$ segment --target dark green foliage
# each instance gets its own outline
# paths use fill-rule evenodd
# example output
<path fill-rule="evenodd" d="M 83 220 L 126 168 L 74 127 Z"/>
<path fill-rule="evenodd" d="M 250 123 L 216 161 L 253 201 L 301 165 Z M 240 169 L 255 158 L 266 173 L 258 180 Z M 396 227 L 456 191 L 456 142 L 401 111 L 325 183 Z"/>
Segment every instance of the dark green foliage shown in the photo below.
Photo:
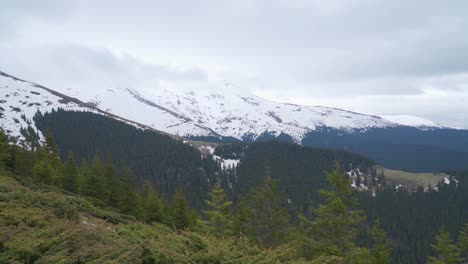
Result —
<path fill-rule="evenodd" d="M 356 257 L 356 254 L 365 254 L 361 251 L 357 252 L 358 249 L 357 242 L 358 229 L 365 219 L 362 211 L 356 209 L 357 201 L 353 194 L 355 191 L 351 186 L 351 182 L 341 170 L 337 162 L 334 169 L 328 175 L 328 180 L 331 186 L 331 190 L 321 190 L 320 193 L 325 199 L 325 203 L 321 205 L 315 210 L 316 218 L 310 225 L 313 242 L 311 250 L 316 252 L 311 255 L 317 257 L 322 255 L 337 256 L 347 259 Z"/>
<path fill-rule="evenodd" d="M 175 193 L 172 204 L 172 222 L 176 229 L 183 229 L 192 228 L 196 225 L 197 221 L 196 215 L 190 208 L 187 199 L 182 191 L 179 190 Z"/>
<path fill-rule="evenodd" d="M 458 242 L 457 245 L 461 253 L 461 256 L 465 258 L 464 259 L 465 263 L 468 263 L 468 224 L 465 224 L 463 229 L 461 231 L 458 238 Z"/>
<path fill-rule="evenodd" d="M 285 249 L 267 250 L 261 248 L 244 238 L 225 238 L 221 239 L 189 231 L 177 231 L 159 224 L 148 225 L 111 211 L 106 211 L 94 206 L 81 197 L 68 194 L 64 195 L 59 190 L 43 185 L 34 186 L 35 190 L 21 185 L 11 177 L 0 171 L 0 263 L 234 263 L 292 263 L 292 258 Z"/>
<path fill-rule="evenodd" d="M 427 263 L 430 264 L 459 264 L 462 260 L 460 256 L 459 248 L 455 245 L 450 237 L 450 235 L 444 227 L 440 227 L 438 234 L 435 239 L 435 243 L 432 246 L 435 252 L 435 256 L 429 256 Z"/>
<path fill-rule="evenodd" d="M 150 184 L 146 183 L 144 186 L 142 197 L 143 197 L 142 207 L 143 213 L 143 219 L 148 223 L 156 222 L 161 223 L 168 223 L 168 217 L 165 213 L 167 205 L 163 203 L 163 201 L 158 197 Z"/>
<path fill-rule="evenodd" d="M 117 194 L 118 208 L 120 208 L 123 213 L 130 214 L 137 216 L 141 216 L 141 196 L 135 190 L 134 177 L 129 169 L 125 169 L 123 173 L 120 178 Z"/>
<path fill-rule="evenodd" d="M 285 192 L 295 205 L 304 211 L 311 206 L 316 206 L 320 200 L 317 190 L 327 188 L 326 171 L 332 170 L 334 161 L 340 161 L 343 165 L 343 170 L 349 170 L 352 164 L 353 168 L 360 167 L 363 172 L 370 169 L 375 163 L 361 156 L 343 151 L 301 147 L 295 144 L 290 144 L 273 141 L 266 142 L 248 144 L 238 143 L 222 145 L 216 148 L 215 154 L 224 158 L 235 159 L 240 159 L 240 164 L 236 170 L 236 177 L 231 180 L 234 182 L 233 192 L 238 193 L 246 193 L 251 187 L 261 185 L 265 176 L 265 168 L 268 164 L 272 179 L 280 179 L 280 189 Z"/>
<path fill-rule="evenodd" d="M 62 185 L 64 189 L 71 192 L 78 193 L 78 170 L 76 166 L 76 162 L 72 153 L 70 153 L 67 159 L 64 164 L 63 169 L 63 176 Z"/>
<path fill-rule="evenodd" d="M 4 134 L 2 130 L 0 128 L 0 170 L 5 168 L 9 159 L 10 159 L 10 155 L 8 141 L 8 137 Z"/>
<path fill-rule="evenodd" d="M 386 264 L 390 263 L 391 246 L 387 240 L 387 236 L 386 232 L 382 229 L 381 228 L 380 221 L 377 220 L 370 231 L 373 245 L 371 252 L 376 264 Z"/>
<path fill-rule="evenodd" d="M 209 194 L 209 198 L 206 202 L 208 209 L 204 211 L 204 213 L 207 219 L 206 224 L 210 232 L 214 234 L 219 236 L 224 235 L 228 235 L 232 234 L 233 227 L 232 225 L 233 221 L 232 210 L 232 202 L 228 200 L 224 190 L 218 182 L 217 182 Z"/>
<path fill-rule="evenodd" d="M 404 190 L 396 190 L 393 186 L 377 191 L 376 196 L 372 197 L 367 193 L 359 193 L 359 198 L 360 208 L 364 210 L 368 219 L 380 219 L 382 227 L 387 233 L 392 243 L 392 259 L 391 263 L 406 264 L 415 263 L 413 264 L 425 263 L 429 255 L 432 254 L 431 245 L 438 229 L 442 225 L 446 226 L 452 234 L 457 234 L 464 224 L 468 222 L 468 210 L 465 210 L 468 199 L 468 186 L 467 177 L 468 173 L 459 173 L 451 172 L 451 174 L 457 176 L 458 183 L 452 178 L 449 185 L 444 184 L 440 184 L 437 191 L 426 192 L 423 188 L 418 188 L 412 192 Z"/>
<path fill-rule="evenodd" d="M 264 182 L 259 186 L 251 189 L 251 191 L 242 198 L 238 207 L 237 216 L 235 222 L 236 231 L 244 233 L 250 238 L 267 247 L 273 247 L 285 242 L 287 236 L 290 231 L 292 219 L 288 210 L 289 206 L 286 194 L 280 191 L 278 180 L 270 178 L 265 178 Z"/>
<path fill-rule="evenodd" d="M 216 163 L 211 159 L 202 159 L 198 150 L 171 137 L 154 131 L 138 129 L 131 125 L 105 116 L 86 112 L 69 112 L 60 110 L 45 114 L 37 113 L 34 119 L 39 130 L 43 132 L 50 130 L 53 134 L 58 146 L 59 152 L 63 157 L 72 150 L 78 162 L 85 160 L 92 160 L 96 154 L 105 157 L 111 156 L 114 163 L 118 165 L 116 169 L 120 171 L 127 167 L 131 169 L 136 177 L 136 183 L 141 185 L 146 181 L 151 183 L 159 193 L 172 197 L 178 187 L 183 188 L 192 205 L 202 207 L 207 194 L 211 187 L 208 183 L 209 178 L 211 182 L 215 182 Z"/>

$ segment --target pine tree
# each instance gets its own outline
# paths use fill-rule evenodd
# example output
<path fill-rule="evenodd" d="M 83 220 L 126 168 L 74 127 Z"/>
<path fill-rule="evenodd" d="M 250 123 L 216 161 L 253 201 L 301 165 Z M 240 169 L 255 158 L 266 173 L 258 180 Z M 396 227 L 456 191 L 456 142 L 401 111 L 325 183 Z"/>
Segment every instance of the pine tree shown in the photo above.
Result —
<path fill-rule="evenodd" d="M 457 264 L 462 261 L 459 250 L 450 237 L 450 235 L 444 226 L 439 229 L 438 234 L 435 239 L 435 244 L 431 245 L 437 255 L 433 256 L 430 256 L 427 261 L 428 264 Z"/>
<path fill-rule="evenodd" d="M 48 184 L 52 184 L 54 181 L 56 175 L 56 171 L 54 169 L 50 160 L 50 158 L 49 153 L 48 153 L 46 148 L 39 148 L 39 149 L 36 156 L 32 170 L 32 174 L 35 181 L 39 183 Z"/>
<path fill-rule="evenodd" d="M 464 263 L 468 263 L 468 224 L 465 224 L 463 228 L 460 232 L 457 245 L 459 249 L 459 250 L 464 258 Z"/>
<path fill-rule="evenodd" d="M 179 190 L 175 193 L 173 200 L 172 213 L 172 222 L 174 226 L 178 229 L 184 229 L 193 227 L 196 223 L 196 220 L 193 213 L 192 213 L 187 200 L 183 192 Z"/>
<path fill-rule="evenodd" d="M 370 232 L 373 243 L 373 247 L 371 250 L 372 255 L 376 264 L 385 264 L 390 263 L 390 257 L 391 249 L 386 239 L 387 234 L 386 233 L 380 226 L 380 222 L 381 221 L 377 220 L 372 228 Z"/>
<path fill-rule="evenodd" d="M 104 193 L 105 191 L 105 196 L 107 197 L 107 201 L 109 205 L 116 207 L 118 206 L 118 197 L 119 179 L 117 176 L 117 171 L 113 162 L 109 159 L 104 166 L 103 171 L 104 182 L 105 188 Z"/>
<path fill-rule="evenodd" d="M 351 186 L 351 180 L 346 178 L 346 175 L 341 171 L 338 162 L 335 167 L 328 175 L 328 180 L 332 186 L 331 190 L 321 190 L 320 194 L 326 199 L 326 203 L 321 205 L 315 211 L 316 217 L 311 226 L 313 237 L 316 243 L 314 251 L 311 255 L 317 255 L 315 256 L 325 255 L 345 257 L 351 256 L 357 248 L 356 242 L 358 231 L 358 226 L 365 220 L 362 211 L 353 208 L 357 205 L 357 201 L 353 194 L 354 190 Z"/>
<path fill-rule="evenodd" d="M 53 137 L 51 130 L 47 130 L 45 137 L 45 143 L 44 147 L 47 151 L 49 153 L 52 155 L 58 156 L 58 148 L 56 143 Z"/>
<path fill-rule="evenodd" d="M 273 247 L 278 245 L 286 240 L 291 228 L 291 218 L 288 209 L 287 199 L 286 195 L 279 190 L 278 181 L 270 178 L 266 178 L 261 186 L 254 188 L 243 198 L 236 214 L 236 230 L 240 230 L 252 239 L 267 247 Z"/>
<path fill-rule="evenodd" d="M 63 171 L 63 181 L 62 185 L 65 190 L 76 193 L 78 192 L 78 171 L 76 165 L 76 161 L 75 161 L 73 153 L 70 152 L 67 159 L 64 164 Z"/>
<path fill-rule="evenodd" d="M 9 160 L 10 156 L 8 142 L 8 138 L 0 128 L 0 170 L 6 167 L 7 161 Z"/>
<path fill-rule="evenodd" d="M 206 200 L 206 204 L 209 209 L 203 212 L 207 218 L 207 224 L 209 231 L 217 235 L 227 235 L 231 234 L 232 226 L 232 214 L 231 210 L 232 202 L 228 200 L 224 191 L 219 182 L 217 182 L 214 186 L 212 190 L 209 194 L 210 199 Z"/>
<path fill-rule="evenodd" d="M 33 177 L 37 182 L 47 184 L 53 184 L 60 185 L 62 181 L 61 177 L 62 165 L 61 161 L 58 155 L 57 146 L 49 130 L 45 138 L 44 144 L 42 147 L 38 147 L 37 153 L 32 170 Z"/>
<path fill-rule="evenodd" d="M 106 201 L 105 190 L 105 184 L 103 172 L 103 166 L 101 161 L 99 157 L 95 156 L 90 167 L 85 169 L 84 180 L 83 185 L 81 190 L 84 195 L 96 198 L 102 201 Z"/>
<path fill-rule="evenodd" d="M 142 209 L 141 208 L 141 198 L 137 192 L 135 192 L 134 186 L 135 186 L 134 182 L 134 178 L 133 174 L 130 169 L 126 168 L 120 178 L 118 190 L 118 206 L 123 213 L 133 215 L 139 217 L 141 214 Z"/>
<path fill-rule="evenodd" d="M 149 183 L 145 183 L 143 190 L 143 218 L 147 223 L 156 222 L 163 223 L 166 219 L 164 212 L 164 207 L 161 200 L 159 198 L 152 187 Z"/>

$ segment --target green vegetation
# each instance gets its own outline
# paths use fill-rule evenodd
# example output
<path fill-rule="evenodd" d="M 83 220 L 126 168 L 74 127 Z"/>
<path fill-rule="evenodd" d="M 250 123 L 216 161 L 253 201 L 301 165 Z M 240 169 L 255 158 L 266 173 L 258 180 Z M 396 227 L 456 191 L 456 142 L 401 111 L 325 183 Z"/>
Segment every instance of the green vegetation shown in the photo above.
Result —
<path fill-rule="evenodd" d="M 42 148 L 35 144 L 32 152 L 9 144 L 0 132 L 0 186 L 21 185 L 24 193 L 41 193 L 45 199 L 50 194 L 56 201 L 63 198 L 81 201 L 80 205 L 66 206 L 59 214 L 66 215 L 65 221 L 70 222 L 116 225 L 127 229 L 132 241 L 142 245 L 149 244 L 134 226 L 142 227 L 144 234 L 154 232 L 145 230 L 154 227 L 165 235 L 162 242 L 185 251 L 185 234 L 223 245 L 229 245 L 227 250 L 246 250 L 254 246 L 256 254 L 274 254 L 273 262 L 350 263 L 387 263 L 390 255 L 392 263 L 424 263 L 430 255 L 437 257 L 437 253 L 431 247 L 438 228 L 443 224 L 451 234 L 456 234 L 468 220 L 468 211 L 464 209 L 468 200 L 468 173 L 450 173 L 449 184 L 434 184 L 438 191 L 426 190 L 421 187 L 395 189 L 393 185 L 378 187 L 374 180 L 365 178 L 376 192 L 375 198 L 367 192 L 355 192 L 343 171 L 358 167 L 364 172 L 371 173 L 375 164 L 364 157 L 343 151 L 305 148 L 297 145 L 274 142 L 225 144 L 217 147 L 215 154 L 224 158 L 240 159 L 239 166 L 223 170 L 209 157 L 202 157 L 197 150 L 172 138 L 150 131 L 142 131 L 123 123 L 89 113 L 67 113 L 59 111 L 47 115 L 42 128 L 47 137 Z M 7 239 L 16 239 L 16 233 L 10 230 L 0 234 L 0 253 L 13 252 L 6 246 Z M 461 248 L 461 257 L 466 258 L 466 237 L 466 231 L 453 241 Z M 23 205 L 14 204 L 14 197 L 8 196 L 6 202 L 28 211 L 31 204 L 42 199 L 35 197 Z M 49 210 L 54 213 L 55 207 L 40 202 L 44 207 L 24 215 L 41 215 L 40 211 Z M 54 240 L 54 230 L 35 230 L 27 232 L 48 232 L 49 236 L 43 241 Z M 240 262 L 249 262 L 252 255 L 239 253 Z M 332 163 L 336 160 L 341 160 L 342 170 L 335 170 Z M 45 216 L 43 225 L 56 224 L 50 216 Z M 193 250 L 184 259 L 197 259 Z M 184 262 L 177 255 L 168 262 Z M 215 259 L 210 262 L 226 262 L 225 258 Z M 157 250 L 144 247 L 144 253 Z M 326 171 L 333 171 L 333 176 L 326 177 Z M 105 251 L 93 251 L 92 256 L 100 254 Z M 97 231 L 95 240 L 102 241 Z M 373 223 L 375 219 L 380 219 L 380 224 Z M 40 241 L 37 248 L 47 243 Z M 39 253 L 39 263 L 44 255 Z M 27 223 L 29 217 L 21 217 Z M 17 212 L 10 208 L 11 215 Z M 5 230 L 1 221 L 0 230 Z M 330 230 L 322 235 L 321 230 Z M 15 222 L 16 227 L 24 223 Z M 47 133 L 47 127 L 54 135 Z M 243 248 L 236 248 L 240 242 Z"/>
<path fill-rule="evenodd" d="M 435 239 L 436 241 L 434 245 L 431 245 L 436 253 L 436 256 L 429 256 L 427 263 L 430 264 L 454 264 L 461 263 L 462 260 L 460 256 L 460 249 L 455 245 L 451 239 L 449 234 L 445 228 L 441 227 L 439 230 L 438 234 Z"/>
<path fill-rule="evenodd" d="M 381 167 L 377 167 L 377 174 L 383 174 L 388 182 L 396 185 L 401 184 L 407 186 L 426 186 L 424 187 L 432 186 L 436 186 L 439 182 L 445 178 L 449 178 L 449 175 L 445 173 L 415 173 L 397 170 L 393 170 Z"/>
<path fill-rule="evenodd" d="M 207 201 L 206 218 L 202 219 L 190 206 L 183 192 L 177 191 L 172 200 L 171 206 L 148 185 L 141 190 L 135 187 L 131 171 L 127 169 L 118 174 L 110 161 L 103 162 L 97 155 L 90 163 L 86 162 L 75 168 L 72 156 L 64 163 L 59 159 L 51 137 L 47 137 L 44 146 L 31 153 L 30 165 L 32 176 L 18 174 L 17 171 L 29 171 L 4 161 L 20 157 L 29 151 L 5 144 L 1 145 L 3 163 L 0 174 L 0 263 L 101 263 L 106 262 L 129 263 L 303 263 L 378 263 L 377 252 L 381 252 L 382 241 L 376 239 L 376 246 L 366 247 L 359 245 L 357 237 L 358 226 L 364 226 L 363 214 L 354 208 L 356 204 L 355 193 L 344 173 L 337 166 L 328 176 L 330 189 L 321 192 L 327 201 L 317 209 L 317 219 L 311 219 L 301 216 L 301 220 L 297 219 L 285 193 L 280 190 L 278 181 L 267 176 L 261 185 L 251 189 L 235 209 L 219 185 L 215 185 Z M 307 232 L 301 232 L 301 222 L 311 227 Z M 385 241 L 385 233 L 380 231 L 378 238 Z M 70 192 L 74 187 L 78 193 Z"/>
<path fill-rule="evenodd" d="M 468 211 L 465 204 L 468 200 L 468 172 L 450 172 L 449 184 L 440 183 L 433 187 L 438 190 L 426 190 L 422 187 L 408 189 L 391 187 L 378 189 L 374 198 L 364 192 L 358 193 L 360 207 L 365 213 L 368 219 L 380 219 L 381 226 L 388 234 L 393 246 L 392 255 L 392 263 L 425 263 L 428 256 L 435 254 L 431 246 L 434 242 L 434 238 L 440 226 L 445 226 L 451 234 L 457 234 L 468 221 Z M 361 237 L 364 242 L 369 238 Z"/>
<path fill-rule="evenodd" d="M 132 217 L 101 209 L 95 206 L 86 199 L 65 192 L 52 186 L 39 186 L 28 182 L 29 187 L 19 183 L 11 173 L 1 172 L 0 180 L 0 263 L 275 263 L 287 261 L 287 254 L 280 248 L 273 250 L 263 249 L 253 244 L 245 237 L 233 237 L 218 239 L 212 236 L 187 230 L 174 231 L 171 227 L 160 224 L 145 224 Z"/>

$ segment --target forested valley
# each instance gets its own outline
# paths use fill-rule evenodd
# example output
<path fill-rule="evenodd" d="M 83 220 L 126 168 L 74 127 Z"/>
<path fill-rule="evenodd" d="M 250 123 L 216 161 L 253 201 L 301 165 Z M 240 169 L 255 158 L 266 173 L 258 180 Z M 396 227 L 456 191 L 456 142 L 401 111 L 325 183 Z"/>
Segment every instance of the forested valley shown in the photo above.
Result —
<path fill-rule="evenodd" d="M 37 113 L 35 122 L 46 136 L 41 145 L 31 129 L 23 129 L 31 140 L 32 149 L 16 146 L 2 133 L 0 143 L 0 262 L 49 263 L 129 262 L 156 263 L 423 263 L 465 263 L 467 258 L 468 214 L 466 207 L 468 196 L 467 172 L 450 172 L 449 184 L 442 183 L 427 189 L 420 187 L 409 190 L 376 184 L 375 192 L 358 192 L 345 172 L 354 166 L 369 171 L 375 163 L 362 156 L 342 151 L 308 148 L 278 142 L 236 143 L 218 146 L 212 155 L 239 160 L 239 165 L 223 169 L 208 155 L 202 157 L 197 149 L 177 139 L 151 131 L 144 131 L 127 124 L 96 114 L 59 111 L 46 114 Z"/>

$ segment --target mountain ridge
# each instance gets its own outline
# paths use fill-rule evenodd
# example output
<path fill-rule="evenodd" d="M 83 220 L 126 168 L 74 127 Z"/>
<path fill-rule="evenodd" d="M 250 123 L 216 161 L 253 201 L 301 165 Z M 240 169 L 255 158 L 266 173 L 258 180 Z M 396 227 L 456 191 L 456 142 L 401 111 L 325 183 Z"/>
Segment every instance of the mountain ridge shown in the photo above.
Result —
<path fill-rule="evenodd" d="M 4 88 L 8 88 L 4 79 L 9 79 L 24 84 L 30 84 L 29 89 L 41 88 L 62 99 L 55 103 L 53 107 L 60 107 L 69 108 L 70 102 L 82 110 L 89 109 L 134 123 L 140 126 L 153 129 L 182 137 L 193 137 L 232 138 L 242 141 L 246 139 L 254 141 L 266 133 L 278 137 L 282 135 L 288 135 L 294 143 L 300 143 L 308 133 L 322 127 L 327 127 L 341 130 L 345 133 L 352 133 L 374 128 L 382 128 L 404 126 L 422 127 L 418 124 L 414 125 L 390 120 L 378 116 L 359 113 L 331 107 L 317 106 L 307 106 L 270 101 L 251 94 L 243 94 L 233 91 L 229 83 L 225 83 L 222 88 L 195 90 L 191 88 L 170 89 L 166 87 L 161 87 L 148 92 L 144 92 L 131 88 L 124 88 L 112 89 L 107 87 L 103 89 L 83 92 L 71 89 L 54 90 L 41 85 L 1 72 L 0 84 Z M 433 129 L 443 127 L 435 123 L 432 125 L 425 125 L 426 129 Z M 22 91 L 27 88 L 23 84 Z M 10 81 L 9 85 L 16 86 Z M 1 94 L 6 95 L 7 90 Z"/>

